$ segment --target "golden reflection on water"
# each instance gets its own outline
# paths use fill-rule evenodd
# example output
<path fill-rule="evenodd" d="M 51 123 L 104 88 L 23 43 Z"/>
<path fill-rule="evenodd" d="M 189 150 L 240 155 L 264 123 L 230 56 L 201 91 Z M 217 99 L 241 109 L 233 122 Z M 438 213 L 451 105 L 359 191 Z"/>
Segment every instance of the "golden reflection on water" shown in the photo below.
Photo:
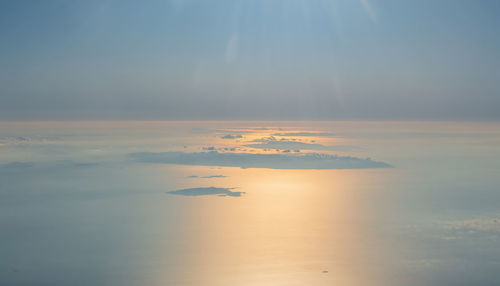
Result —
<path fill-rule="evenodd" d="M 229 177 L 188 183 L 194 186 L 238 187 L 238 191 L 246 192 L 245 197 L 186 197 L 168 196 L 168 200 L 176 200 L 178 204 L 185 204 L 184 223 L 190 230 L 183 252 L 191 254 L 184 257 L 180 268 L 188 271 L 179 275 L 180 279 L 177 283 L 195 285 L 367 285 L 370 279 L 382 279 L 373 266 L 381 256 L 374 247 L 377 242 L 377 231 L 370 228 L 371 222 L 379 218 L 380 212 L 372 206 L 380 190 L 366 181 L 382 175 L 384 171 L 377 170 L 361 171 L 339 170 L 319 171 L 223 168 L 179 167 L 184 174 L 208 174 L 219 173 Z"/>

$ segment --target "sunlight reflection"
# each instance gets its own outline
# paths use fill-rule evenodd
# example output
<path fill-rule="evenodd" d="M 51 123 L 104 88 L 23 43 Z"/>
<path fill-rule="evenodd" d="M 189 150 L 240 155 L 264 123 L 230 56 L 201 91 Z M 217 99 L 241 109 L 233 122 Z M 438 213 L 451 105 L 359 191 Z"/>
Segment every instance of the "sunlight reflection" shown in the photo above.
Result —
<path fill-rule="evenodd" d="M 223 183 L 225 187 L 238 186 L 239 191 L 248 193 L 243 199 L 227 199 L 204 197 L 193 200 L 182 198 L 173 198 L 182 204 L 186 204 L 186 212 L 183 216 L 189 217 L 185 225 L 194 225 L 189 236 L 188 252 L 193 254 L 184 267 L 193 272 L 190 283 L 201 285 L 301 285 L 307 282 L 316 285 L 331 285 L 331 283 L 343 283 L 347 285 L 365 284 L 377 275 L 370 268 L 374 253 L 367 253 L 363 250 L 377 241 L 377 233 L 365 228 L 367 217 L 373 218 L 377 215 L 370 203 L 376 200 L 376 195 L 360 188 L 359 175 L 367 175 L 349 171 L 317 171 L 253 169 L 224 168 L 217 170 L 228 177 Z M 183 167 L 183 173 L 200 173 L 201 167 Z M 365 271 L 363 278 L 355 274 L 359 271 Z"/>

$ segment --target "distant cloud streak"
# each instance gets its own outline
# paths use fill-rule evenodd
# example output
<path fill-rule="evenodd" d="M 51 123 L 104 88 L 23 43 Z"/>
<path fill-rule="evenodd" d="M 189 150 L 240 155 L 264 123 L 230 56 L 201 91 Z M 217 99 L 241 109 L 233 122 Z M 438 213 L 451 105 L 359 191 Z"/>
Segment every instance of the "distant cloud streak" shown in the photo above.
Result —
<path fill-rule="evenodd" d="M 207 187 L 201 187 L 197 188 L 190 188 L 167 192 L 167 194 L 179 195 L 186 196 L 225 196 L 238 197 L 243 196 L 241 195 L 246 193 L 244 192 L 238 192 L 230 191 L 235 188 L 227 188 Z"/>

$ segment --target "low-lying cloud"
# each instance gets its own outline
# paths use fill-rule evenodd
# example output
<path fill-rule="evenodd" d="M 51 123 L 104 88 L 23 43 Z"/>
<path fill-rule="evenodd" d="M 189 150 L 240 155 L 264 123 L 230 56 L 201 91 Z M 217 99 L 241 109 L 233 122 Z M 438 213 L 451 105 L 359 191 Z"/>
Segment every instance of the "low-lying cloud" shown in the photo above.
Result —
<path fill-rule="evenodd" d="M 216 151 L 210 152 L 198 152 L 194 153 L 172 152 L 151 152 L 133 153 L 129 155 L 135 162 L 169 164 L 234 167 L 249 168 L 288 169 L 354 169 L 377 168 L 387 168 L 392 166 L 386 163 L 375 161 L 369 158 L 359 158 L 353 157 L 314 153 L 310 154 L 261 154 L 239 153 L 220 153 Z"/>
<path fill-rule="evenodd" d="M 291 150 L 289 149 L 298 150 L 312 150 L 335 151 L 352 151 L 360 148 L 359 147 L 353 146 L 342 145 L 332 146 L 326 146 L 321 144 L 315 143 L 311 143 L 301 142 L 293 140 L 286 140 L 282 138 L 282 140 L 278 140 L 274 136 L 253 140 L 259 143 L 246 144 L 245 147 L 260 149 L 280 149 Z"/>
<path fill-rule="evenodd" d="M 16 136 L 13 136 L 9 137 L 0 137 L 0 147 L 5 146 L 21 146 L 37 144 L 47 144 L 57 142 L 62 140 L 60 137 L 56 136 L 35 136 L 31 137 L 21 136 L 14 137 Z"/>
<path fill-rule="evenodd" d="M 242 135 L 238 134 L 232 135 L 234 134 L 227 134 L 220 137 L 223 139 L 239 139 L 243 137 Z"/>
<path fill-rule="evenodd" d="M 235 192 L 230 190 L 234 189 L 236 188 L 227 188 L 207 187 L 201 187 L 197 188 L 191 188 L 172 191 L 167 192 L 167 194 L 179 195 L 186 196 L 220 196 L 224 196 L 239 197 L 246 193 L 244 192 Z"/>
<path fill-rule="evenodd" d="M 227 176 L 223 175 L 213 175 L 203 176 L 191 175 L 193 176 L 188 176 L 188 178 L 227 178 Z"/>

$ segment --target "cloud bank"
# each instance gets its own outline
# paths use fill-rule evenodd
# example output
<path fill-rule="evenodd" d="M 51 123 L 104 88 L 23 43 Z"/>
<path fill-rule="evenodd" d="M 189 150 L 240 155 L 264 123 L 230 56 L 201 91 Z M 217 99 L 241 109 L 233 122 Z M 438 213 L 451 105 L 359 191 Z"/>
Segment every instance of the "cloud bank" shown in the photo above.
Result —
<path fill-rule="evenodd" d="M 244 192 L 236 192 L 230 191 L 235 188 L 228 188 L 206 187 L 201 187 L 199 188 L 190 188 L 167 192 L 167 194 L 179 195 L 186 196 L 205 196 L 209 195 L 224 196 L 239 197 L 246 193 Z"/>
<path fill-rule="evenodd" d="M 202 176 L 200 177 L 196 175 L 192 175 L 187 177 L 188 178 L 227 178 L 227 176 L 223 175 L 214 175 Z"/>
<path fill-rule="evenodd" d="M 237 139 L 242 138 L 242 135 L 238 134 L 232 135 L 233 134 L 228 134 L 220 137 L 223 139 Z"/>
<path fill-rule="evenodd" d="M 210 152 L 198 152 L 194 153 L 172 152 L 149 152 L 133 153 L 129 155 L 131 159 L 137 162 L 167 164 L 234 167 L 249 168 L 288 169 L 355 169 L 378 168 L 388 168 L 392 166 L 382 162 L 374 161 L 369 158 L 365 159 L 347 156 L 341 156 L 315 153 L 311 154 L 260 154 L 238 153 L 220 153 L 216 151 Z"/>
<path fill-rule="evenodd" d="M 283 138 L 280 140 L 278 140 L 273 136 L 254 140 L 254 141 L 260 143 L 247 144 L 243 146 L 247 147 L 261 149 L 288 149 L 301 150 L 299 149 L 308 150 L 315 150 L 346 151 L 352 151 L 360 148 L 353 146 L 342 145 L 332 146 L 326 146 L 321 144 L 315 143 L 310 143 L 287 140 Z"/>

